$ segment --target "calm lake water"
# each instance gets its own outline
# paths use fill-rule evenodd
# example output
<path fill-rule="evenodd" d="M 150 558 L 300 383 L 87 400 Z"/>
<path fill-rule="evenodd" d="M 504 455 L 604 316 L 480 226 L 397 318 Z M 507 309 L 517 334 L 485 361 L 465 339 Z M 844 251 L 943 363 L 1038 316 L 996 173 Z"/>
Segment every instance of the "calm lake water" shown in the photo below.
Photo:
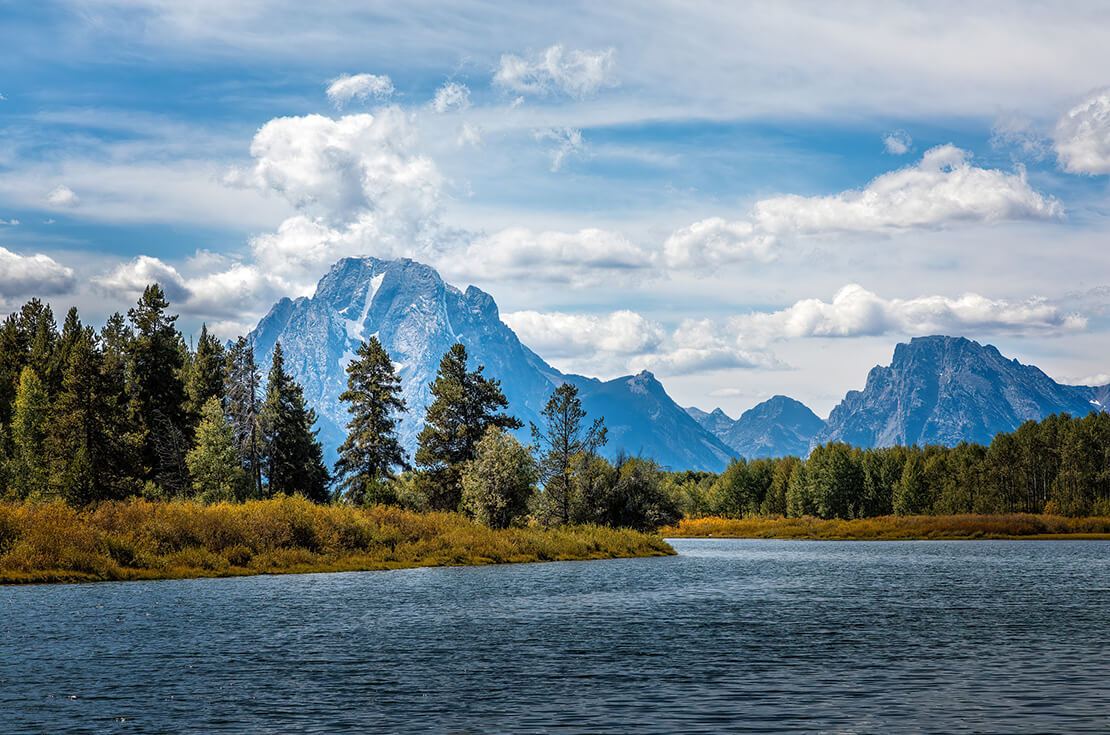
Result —
<path fill-rule="evenodd" d="M 773 732 L 1109 732 L 1110 728 L 1110 542 L 907 542 L 875 543 L 679 540 L 674 558 L 254 578 L 0 588 L 0 732 Z"/>

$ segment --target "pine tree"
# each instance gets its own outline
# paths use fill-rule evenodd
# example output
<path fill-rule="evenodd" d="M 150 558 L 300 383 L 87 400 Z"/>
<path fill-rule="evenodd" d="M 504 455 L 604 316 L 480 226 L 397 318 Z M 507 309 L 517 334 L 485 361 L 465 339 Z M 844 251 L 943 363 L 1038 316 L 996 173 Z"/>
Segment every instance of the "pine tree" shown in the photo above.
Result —
<path fill-rule="evenodd" d="M 46 389 L 36 372 L 31 367 L 24 367 L 21 373 L 14 402 L 11 430 L 12 453 L 9 461 L 8 474 L 12 489 L 17 498 L 44 497 L 49 495 L 49 466 L 46 443 L 50 413 L 50 402 Z"/>
<path fill-rule="evenodd" d="M 226 351 L 218 339 L 207 331 L 206 325 L 202 324 L 201 332 L 188 370 L 186 384 L 187 408 L 191 421 L 195 425 L 200 419 L 200 413 L 210 397 L 217 397 L 222 403 L 225 395 L 226 369 Z"/>
<path fill-rule="evenodd" d="M 231 427 L 226 418 L 223 407 L 218 398 L 211 396 L 202 407 L 200 422 L 197 427 L 195 445 L 188 453 L 186 459 L 191 478 L 193 491 L 198 498 L 206 502 L 239 501 L 244 499 L 248 490 L 248 478 L 241 464 Z"/>
<path fill-rule="evenodd" d="M 417 462 L 425 471 L 425 490 L 430 508 L 440 510 L 457 510 L 461 498 L 460 471 L 462 464 L 474 458 L 476 445 L 490 425 L 505 429 L 518 429 L 523 424 L 517 419 L 498 410 L 509 406 L 497 380 L 485 378 L 483 366 L 474 371 L 467 371 L 467 354 L 463 344 L 455 344 L 442 358 L 436 378 L 430 388 L 434 399 L 427 411 L 425 425 L 418 438 Z"/>
<path fill-rule="evenodd" d="M 106 428 L 107 412 L 102 393 L 102 357 L 95 332 L 84 326 L 76 335 L 69 334 L 64 337 L 66 361 L 63 369 L 61 390 L 56 399 L 49 434 L 50 455 L 52 460 L 51 484 L 58 495 L 74 505 L 81 505 L 110 497 L 110 476 L 114 468 L 109 464 L 110 452 Z"/>
<path fill-rule="evenodd" d="M 226 385 L 225 391 L 228 416 L 232 425 L 234 441 L 238 451 L 241 464 L 247 474 L 251 497 L 260 497 L 262 492 L 262 470 L 261 453 L 262 445 L 259 421 L 260 403 L 258 397 L 260 374 L 254 356 L 253 346 L 243 337 L 239 338 L 227 354 Z"/>
<path fill-rule="evenodd" d="M 171 494 L 182 494 L 189 483 L 183 455 L 187 449 L 184 387 L 180 374 L 182 365 L 181 338 L 175 327 L 176 316 L 167 315 L 168 302 L 160 285 L 152 284 L 146 288 L 137 305 L 127 313 L 135 333 L 128 342 L 128 371 L 132 420 L 141 439 L 140 457 L 144 470 L 144 479 L 154 481 Z"/>
<path fill-rule="evenodd" d="M 12 406 L 21 371 L 26 362 L 26 346 L 23 342 L 17 314 L 8 314 L 0 327 L 0 425 L 9 425 L 11 418 Z M 8 441 L 3 441 L 5 447 Z"/>
<path fill-rule="evenodd" d="M 347 404 L 351 417 L 347 426 L 348 434 L 340 449 L 335 469 L 341 491 L 355 503 L 391 502 L 393 498 L 388 486 L 396 467 L 406 467 L 406 458 L 397 436 L 397 415 L 407 408 L 401 396 L 401 383 L 395 373 L 391 359 L 375 336 L 359 346 L 355 359 L 347 366 L 348 388 L 339 398 Z"/>
<path fill-rule="evenodd" d="M 551 508 L 555 520 L 564 524 L 570 523 L 574 490 L 574 469 L 578 455 L 592 455 L 608 440 L 603 418 L 596 419 L 588 428 L 582 425 L 586 415 L 578 395 L 578 387 L 568 382 L 557 387 L 543 409 L 544 428 L 530 425 L 534 444 L 539 454 L 538 463 L 545 504 Z"/>
<path fill-rule="evenodd" d="M 513 436 L 492 425 L 477 444 L 475 458 L 464 465 L 461 477 L 463 490 L 462 507 L 479 522 L 494 528 L 506 528 L 518 519 L 526 515 L 537 477 L 537 466 L 528 450 Z"/>
<path fill-rule="evenodd" d="M 109 454 L 106 464 L 112 469 L 112 487 L 109 493 L 114 497 L 124 497 L 138 491 L 144 476 L 141 457 L 144 435 L 142 429 L 133 422 L 129 411 L 130 399 L 129 377 L 130 345 L 133 335 L 124 316 L 117 312 L 110 316 L 100 333 L 100 346 L 102 355 L 101 376 L 101 398 L 105 405 L 106 416 L 104 432 Z"/>
<path fill-rule="evenodd" d="M 322 450 L 313 428 L 316 418 L 315 413 L 306 407 L 302 387 L 284 370 L 284 359 L 281 346 L 278 342 L 274 348 L 271 369 L 268 376 L 266 396 L 260 411 L 260 424 L 262 431 L 263 459 L 267 480 L 268 495 L 300 493 L 318 503 L 327 500 L 328 474 L 322 460 Z"/>
<path fill-rule="evenodd" d="M 58 339 L 56 323 L 50 306 L 34 297 L 21 308 L 20 317 L 22 339 L 26 347 L 26 359 L 23 365 L 29 365 L 36 371 L 49 394 L 55 383 L 53 379 L 54 367 L 54 353 Z"/>

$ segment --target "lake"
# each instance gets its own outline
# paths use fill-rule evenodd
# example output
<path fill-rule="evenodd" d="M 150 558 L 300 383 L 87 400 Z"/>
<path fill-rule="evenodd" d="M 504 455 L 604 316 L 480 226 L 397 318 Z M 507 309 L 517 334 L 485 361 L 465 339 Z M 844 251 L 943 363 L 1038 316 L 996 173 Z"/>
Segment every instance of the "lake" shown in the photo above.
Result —
<path fill-rule="evenodd" d="M 223 579 L 0 588 L 0 730 L 7 732 L 682 732 L 1110 732 L 1110 541 L 842 542 L 675 540 L 678 557 L 628 560 Z"/>

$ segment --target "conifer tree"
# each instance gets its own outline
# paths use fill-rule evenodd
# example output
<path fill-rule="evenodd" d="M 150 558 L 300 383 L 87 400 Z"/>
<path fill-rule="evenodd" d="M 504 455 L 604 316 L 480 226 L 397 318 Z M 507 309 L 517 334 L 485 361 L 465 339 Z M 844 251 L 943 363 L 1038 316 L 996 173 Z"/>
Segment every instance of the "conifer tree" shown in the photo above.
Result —
<path fill-rule="evenodd" d="M 248 478 L 240 462 L 238 450 L 235 444 L 231 426 L 227 421 L 222 404 L 216 396 L 210 396 L 202 408 L 201 418 L 197 427 L 195 445 L 188 453 L 186 459 L 194 492 L 197 498 L 206 502 L 237 501 L 245 499 L 248 488 Z"/>
<path fill-rule="evenodd" d="M 8 315 L 0 326 L 0 424 L 5 426 L 10 423 L 12 407 L 21 371 L 26 362 L 26 346 L 23 342 L 19 327 L 17 314 L 13 313 Z M 6 439 L 2 444 L 7 445 Z"/>
<path fill-rule="evenodd" d="M 113 497 L 124 497 L 137 491 L 144 474 L 141 457 L 144 432 L 130 417 L 129 363 L 130 345 L 133 335 L 127 321 L 122 314 L 117 312 L 110 316 L 100 333 L 100 347 L 102 355 L 101 376 L 101 397 L 105 405 L 106 416 L 105 435 L 109 445 L 109 458 L 106 462 L 113 472 L 111 493 Z"/>
<path fill-rule="evenodd" d="M 47 382 L 53 392 L 60 390 L 64 374 L 68 366 L 70 353 L 74 348 L 76 342 L 81 339 L 84 328 L 80 320 L 77 307 L 71 307 L 68 311 L 59 337 L 56 342 L 48 371 L 51 378 Z"/>
<path fill-rule="evenodd" d="M 425 490 L 430 508 L 440 510 L 457 510 L 461 499 L 460 471 L 462 464 L 474 458 L 476 445 L 490 425 L 505 429 L 518 429 L 523 425 L 516 417 L 500 412 L 509 405 L 498 381 L 484 376 L 484 367 L 480 366 L 474 371 L 467 371 L 467 353 L 463 344 L 455 344 L 442 358 L 436 378 L 430 387 L 434 400 L 427 410 L 425 425 L 418 438 L 417 462 L 425 471 Z"/>
<path fill-rule="evenodd" d="M 902 476 L 895 488 L 893 503 L 893 509 L 896 515 L 916 515 L 928 513 L 930 508 L 928 489 L 926 485 L 924 465 L 919 451 L 913 451 L 908 458 L 903 468 Z"/>
<path fill-rule="evenodd" d="M 95 332 L 84 326 L 75 336 L 69 335 L 64 339 L 66 360 L 62 375 L 61 390 L 55 401 L 49 434 L 50 455 L 53 463 L 51 482 L 56 493 L 76 506 L 112 497 L 112 479 L 118 468 L 112 464 L 110 415 L 103 391 L 103 359 Z"/>
<path fill-rule="evenodd" d="M 336 476 L 340 481 L 340 491 L 353 502 L 364 504 L 393 501 L 393 497 L 388 486 L 395 468 L 407 466 L 405 455 L 397 436 L 397 415 L 406 409 L 405 401 L 401 397 L 401 383 L 395 372 L 390 358 L 377 338 L 373 336 L 359 346 L 355 359 L 347 366 L 348 388 L 339 398 L 347 404 L 351 417 L 347 426 L 348 436 L 339 449 L 339 458 L 335 467 Z"/>
<path fill-rule="evenodd" d="M 578 455 L 592 455 L 608 440 L 603 418 L 596 419 L 587 428 L 583 424 L 586 414 L 579 399 L 577 386 L 568 382 L 557 387 L 542 411 L 544 422 L 542 429 L 532 423 L 531 428 L 534 445 L 539 453 L 538 463 L 545 504 L 551 508 L 555 520 L 564 524 L 571 523 L 574 488 L 574 469 Z"/>
<path fill-rule="evenodd" d="M 12 452 L 9 461 L 8 474 L 14 494 L 19 498 L 44 497 L 49 494 L 49 467 L 46 444 L 50 411 L 49 397 L 43 384 L 36 372 L 26 365 L 21 372 L 14 402 L 11 429 Z"/>
<path fill-rule="evenodd" d="M 262 430 L 263 462 L 268 483 L 266 490 L 269 495 L 299 493 L 316 502 L 327 501 L 328 472 L 322 461 L 322 450 L 313 428 L 316 418 L 315 412 L 306 407 L 302 387 L 285 371 L 283 352 L 280 343 L 275 344 L 270 371 L 268 375 L 266 396 L 260 411 L 260 425 Z"/>
<path fill-rule="evenodd" d="M 234 440 L 239 454 L 241 464 L 248 475 L 249 497 L 260 497 L 262 492 L 262 466 L 261 457 L 262 445 L 259 421 L 260 402 L 258 397 L 260 374 L 254 356 L 253 346 L 243 337 L 239 337 L 227 355 L 226 384 L 225 392 L 228 416 L 232 427 Z"/>
<path fill-rule="evenodd" d="M 176 316 L 165 313 L 169 305 L 159 284 L 147 286 L 137 304 L 127 313 L 134 332 L 128 343 L 129 396 L 133 423 L 140 438 L 140 454 L 145 479 L 154 481 L 171 494 L 181 494 L 187 488 L 187 473 L 184 462 L 184 455 L 187 448 L 184 406 L 185 394 L 180 372 L 182 366 L 181 337 L 175 327 Z"/>
<path fill-rule="evenodd" d="M 193 424 L 198 423 L 202 409 L 210 397 L 217 397 L 222 403 L 225 395 L 226 369 L 226 351 L 218 339 L 209 333 L 205 324 L 203 324 L 189 367 L 186 383 L 187 409 Z"/>

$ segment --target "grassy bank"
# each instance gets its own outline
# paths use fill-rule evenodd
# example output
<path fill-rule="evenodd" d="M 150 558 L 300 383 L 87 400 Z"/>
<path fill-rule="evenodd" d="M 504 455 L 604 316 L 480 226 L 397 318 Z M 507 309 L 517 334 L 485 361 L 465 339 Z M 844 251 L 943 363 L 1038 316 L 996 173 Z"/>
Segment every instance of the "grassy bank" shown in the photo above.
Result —
<path fill-rule="evenodd" d="M 632 531 L 590 526 L 550 529 L 531 528 L 492 530 L 456 514 L 436 513 L 421 514 L 382 506 L 367 509 L 316 505 L 297 497 L 243 503 L 207 505 L 190 502 L 152 502 L 140 500 L 106 503 L 80 512 L 63 504 L 0 503 L 0 583 L 26 583 L 181 578 L 279 573 L 373 570 L 423 566 L 467 565 L 668 555 L 675 553 L 661 538 Z"/>
<path fill-rule="evenodd" d="M 662 529 L 661 534 L 665 537 L 704 538 L 708 537 L 823 540 L 1004 539 L 1068 538 L 1073 539 L 1110 539 L 1110 517 L 1080 518 L 1025 514 L 1000 515 L 890 516 L 851 520 L 827 520 L 809 517 L 801 518 L 763 518 L 731 519 L 715 517 L 682 520 L 678 525 Z"/>

